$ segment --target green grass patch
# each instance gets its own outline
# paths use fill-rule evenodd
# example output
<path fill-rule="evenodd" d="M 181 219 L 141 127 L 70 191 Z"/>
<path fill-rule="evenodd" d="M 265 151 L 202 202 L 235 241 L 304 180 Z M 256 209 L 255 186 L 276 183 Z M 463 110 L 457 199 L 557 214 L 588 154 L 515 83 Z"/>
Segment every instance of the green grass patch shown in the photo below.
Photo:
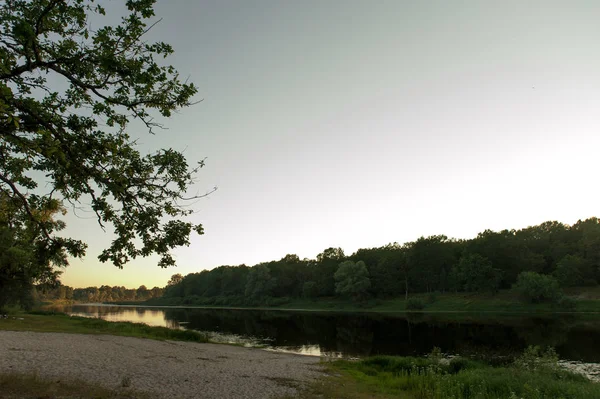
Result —
<path fill-rule="evenodd" d="M 441 361 L 435 358 L 420 358 L 379 356 L 358 361 L 339 360 L 327 364 L 328 376 L 317 381 L 301 392 L 300 397 L 304 399 L 317 398 L 382 398 L 434 399 L 600 399 L 600 384 L 592 383 L 583 376 L 554 367 L 544 367 L 528 368 L 516 364 L 498 367 L 494 367 L 482 362 L 457 358 L 450 361 Z"/>
<path fill-rule="evenodd" d="M 56 379 L 42 378 L 35 374 L 4 373 L 0 373 L 0 397 L 8 399 L 35 398 L 42 398 L 46 399 L 57 398 L 85 398 L 108 399 L 150 399 L 155 397 L 147 393 L 133 390 L 126 387 L 117 387 L 111 390 L 85 381 Z"/>
<path fill-rule="evenodd" d="M 89 334 L 103 334 L 163 340 L 173 340 L 199 342 L 209 342 L 206 335 L 193 331 L 172 329 L 165 327 L 153 327 L 142 323 L 120 322 L 111 322 L 96 318 L 90 318 L 71 316 L 61 313 L 37 311 L 26 313 L 17 313 L 6 319 L 0 319 L 0 330 L 25 331 L 74 333 Z"/>

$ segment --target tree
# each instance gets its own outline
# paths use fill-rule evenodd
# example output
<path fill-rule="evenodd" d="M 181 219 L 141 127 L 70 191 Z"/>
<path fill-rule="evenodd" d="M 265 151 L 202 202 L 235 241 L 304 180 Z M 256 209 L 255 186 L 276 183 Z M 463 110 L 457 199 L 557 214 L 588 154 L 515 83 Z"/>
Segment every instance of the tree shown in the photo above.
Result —
<path fill-rule="evenodd" d="M 136 298 L 139 300 L 144 300 L 148 299 L 149 293 L 149 292 L 146 286 L 145 285 L 141 285 L 136 291 Z"/>
<path fill-rule="evenodd" d="M 319 296 L 333 296 L 335 292 L 335 287 L 334 274 L 336 271 L 340 262 L 345 258 L 345 255 L 342 248 L 335 248 L 331 247 L 326 249 L 321 253 L 317 255 L 316 263 L 315 280 L 317 284 L 319 292 Z"/>
<path fill-rule="evenodd" d="M 478 254 L 470 254 L 462 257 L 457 265 L 451 271 L 451 275 L 450 279 L 453 283 L 456 290 L 471 292 L 482 291 L 489 291 L 493 293 L 497 293 L 501 279 L 501 274 L 500 270 L 493 268 L 491 262 L 486 258 Z"/>
<path fill-rule="evenodd" d="M 63 246 L 47 241 L 41 231 L 39 224 L 33 223 L 27 215 L 23 213 L 19 203 L 9 196 L 0 191 L 0 309 L 8 304 L 20 305 L 28 309 L 32 304 L 32 293 L 34 285 L 49 286 L 57 286 L 61 271 L 56 268 L 67 265 L 67 253 Z M 53 219 L 55 215 L 63 211 L 56 199 L 45 203 L 43 208 L 37 207 L 32 211 L 46 230 L 51 234 L 64 228 L 64 223 Z"/>
<path fill-rule="evenodd" d="M 442 288 L 442 281 L 440 281 L 441 271 L 449 268 L 456 261 L 454 253 L 454 248 L 455 242 L 444 235 L 435 235 L 437 236 L 421 237 L 416 241 L 407 245 L 407 268 L 413 276 L 413 286 L 418 289 L 428 292 L 436 291 Z"/>
<path fill-rule="evenodd" d="M 181 283 L 183 279 L 183 276 L 179 273 L 172 275 L 170 279 L 167 283 L 167 287 L 170 287 Z"/>
<path fill-rule="evenodd" d="M 248 274 L 245 291 L 245 296 L 253 298 L 259 298 L 269 296 L 272 290 L 276 284 L 275 280 L 271 278 L 270 270 L 266 265 L 258 265 L 253 267 Z"/>
<path fill-rule="evenodd" d="M 302 296 L 305 298 L 311 298 L 311 299 L 315 298 L 318 294 L 317 284 L 313 281 L 308 281 L 304 283 L 302 287 Z"/>
<path fill-rule="evenodd" d="M 523 272 L 518 275 L 517 281 L 513 288 L 521 297 L 524 301 L 533 303 L 548 302 L 557 302 L 563 295 L 561 291 L 557 280 L 551 276 L 543 275 L 533 272 Z"/>
<path fill-rule="evenodd" d="M 11 243 L 23 243 L 23 247 L 13 247 L 4 260 L 30 281 L 44 278 L 50 264 L 66 265 L 65 253 L 77 257 L 84 256 L 86 245 L 79 240 L 57 236 L 54 222 L 45 217 L 46 212 L 56 208 L 56 199 L 77 208 L 89 203 L 101 228 L 112 228 L 114 240 L 98 257 L 103 262 L 109 261 L 120 268 L 133 258 L 158 254 L 158 266 L 167 267 L 175 264 L 170 249 L 188 244 L 191 232 L 203 233 L 202 227 L 179 219 L 191 213 L 183 201 L 200 197 L 186 194 L 203 162 L 191 168 L 181 153 L 172 149 L 163 149 L 147 154 L 141 152 L 127 130 L 130 119 L 140 121 L 150 132 L 162 126 L 153 117 L 167 118 L 179 108 L 191 105 L 191 99 L 197 91 L 194 85 L 181 80 L 176 69 L 156 60 L 169 56 L 173 51 L 171 46 L 163 42 L 149 43 L 143 37 L 154 17 L 154 0 L 126 0 L 127 13 L 118 24 L 91 29 L 88 20 L 102 21 L 107 11 L 94 0 L 12 0 L 0 4 L 0 191 L 15 208 L 14 212 L 20 220 L 28 219 L 27 231 L 35 231 L 36 248 L 45 248 L 46 252 L 37 251 L 35 261 L 44 265 L 37 271 L 30 267 L 33 261 L 26 256 L 31 246 L 16 239 L 15 230 L 1 226 Z"/>
<path fill-rule="evenodd" d="M 366 294 L 371 285 L 368 271 L 364 262 L 362 261 L 355 262 L 351 261 L 345 261 L 340 264 L 334 276 L 336 283 L 336 293 L 343 296 L 350 296 L 357 300 L 365 297 Z"/>
<path fill-rule="evenodd" d="M 563 287 L 582 285 L 593 279 L 594 274 L 588 262 L 580 257 L 575 255 L 565 255 L 558 263 L 553 275 Z"/>

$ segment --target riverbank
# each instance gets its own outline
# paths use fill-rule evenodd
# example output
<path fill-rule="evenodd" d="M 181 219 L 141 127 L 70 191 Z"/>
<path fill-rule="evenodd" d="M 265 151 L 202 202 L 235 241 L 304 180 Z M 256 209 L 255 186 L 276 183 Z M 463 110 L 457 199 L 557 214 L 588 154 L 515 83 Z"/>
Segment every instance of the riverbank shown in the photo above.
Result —
<path fill-rule="evenodd" d="M 204 299 L 187 300 L 183 298 L 157 298 L 143 302 L 114 302 L 106 304 L 141 306 L 183 308 L 275 310 L 364 312 L 411 312 L 434 313 L 454 312 L 475 313 L 600 313 L 600 289 L 596 287 L 571 288 L 565 292 L 570 299 L 568 307 L 547 303 L 527 303 L 522 301 L 511 290 L 504 290 L 494 295 L 478 293 L 449 293 L 417 294 L 410 296 L 411 300 L 417 300 L 423 305 L 422 309 L 408 309 L 406 298 L 382 299 L 375 299 L 359 302 L 339 298 L 297 299 L 278 300 L 275 305 L 269 305 L 267 300 L 264 304 L 242 305 L 228 305 L 226 299 L 222 299 L 222 304 L 216 305 Z"/>
<path fill-rule="evenodd" d="M 124 397 L 128 392 L 135 397 L 143 396 L 166 398 L 218 398 L 229 399 L 282 397 L 295 394 L 302 385 L 321 376 L 320 359 L 315 357 L 292 355 L 227 345 L 178 341 L 164 341 L 104 335 L 0 331 L 0 375 L 35 376 L 47 382 L 50 386 L 63 383 L 72 385 L 72 381 L 81 381 L 115 392 Z M 24 391 L 15 397 L 29 397 Z"/>
<path fill-rule="evenodd" d="M 463 358 L 443 359 L 438 350 L 425 357 L 402 357 L 378 356 L 355 361 L 344 360 L 324 361 L 317 357 L 293 355 L 236 346 L 192 342 L 196 337 L 181 335 L 164 338 L 164 329 L 131 323 L 119 323 L 55 314 L 36 314 L 18 313 L 0 321 L 0 345 L 0 391 L 9 397 L 57 397 L 146 398 L 160 397 L 189 398 L 217 397 L 224 398 L 260 397 L 313 399 L 342 398 L 407 398 L 439 397 L 460 399 L 481 398 L 511 399 L 515 397 L 533 399 L 562 397 L 587 399 L 600 397 L 600 385 L 560 368 L 553 352 L 529 351 L 515 362 L 490 363 Z M 140 326 L 145 326 L 148 339 L 114 335 L 138 334 Z M 62 330 L 62 333 L 34 332 L 26 330 Z"/>
<path fill-rule="evenodd" d="M 545 352 L 530 347 L 522 356 L 513 363 L 494 366 L 481 362 L 462 358 L 446 359 L 441 358 L 439 353 L 423 358 L 379 356 L 358 361 L 339 360 L 328 365 L 331 376 L 314 383 L 301 393 L 300 399 L 332 398 L 377 399 L 402 398 L 406 399 L 429 398 L 474 399 L 552 399 L 556 398 L 593 399 L 600 397 L 600 384 L 591 382 L 585 377 L 560 368 L 552 352 Z"/>
<path fill-rule="evenodd" d="M 4 319 L 0 319 L 0 330 L 17 331 L 56 332 L 86 334 L 101 334 L 153 339 L 158 340 L 170 340 L 200 342 L 208 342 L 207 336 L 196 331 L 173 329 L 165 327 L 152 327 L 142 323 L 120 322 L 111 322 L 96 318 L 92 318 L 71 316 L 61 313 L 39 311 L 35 312 L 16 312 Z"/>

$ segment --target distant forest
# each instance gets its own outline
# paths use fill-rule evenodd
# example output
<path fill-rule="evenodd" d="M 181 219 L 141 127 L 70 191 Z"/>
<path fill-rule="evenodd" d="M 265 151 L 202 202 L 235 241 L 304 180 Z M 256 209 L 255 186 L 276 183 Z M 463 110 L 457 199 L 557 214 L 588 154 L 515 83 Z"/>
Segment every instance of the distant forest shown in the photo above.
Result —
<path fill-rule="evenodd" d="M 593 217 L 570 226 L 557 222 L 547 222 L 520 230 L 484 231 L 472 239 L 453 239 L 443 235 L 425 237 L 403 244 L 393 243 L 381 247 L 360 249 L 348 256 L 341 248 L 327 248 L 314 259 L 301 259 L 295 255 L 288 255 L 277 261 L 266 262 L 253 266 L 223 266 L 183 276 L 177 274 L 172 277 L 164 291 L 163 298 L 151 302 L 167 304 L 241 305 L 248 304 L 278 304 L 294 298 L 313 298 L 339 296 L 347 296 L 355 299 L 407 297 L 412 293 L 437 292 L 496 292 L 513 286 L 522 272 L 531 272 L 549 276 L 563 287 L 597 285 L 600 280 L 600 220 Z"/>
<path fill-rule="evenodd" d="M 575 286 L 594 286 L 600 282 L 600 219 L 593 217 L 570 226 L 557 222 L 547 222 L 520 230 L 484 231 L 472 239 L 453 239 L 443 235 L 425 237 L 403 244 L 393 243 L 381 247 L 360 249 L 348 256 L 341 248 L 329 248 L 317 255 L 316 259 L 301 259 L 296 255 L 287 255 L 280 260 L 261 263 L 251 267 L 245 265 L 220 267 L 186 275 L 174 274 L 165 288 L 147 289 L 144 285 L 137 289 L 104 286 L 79 289 L 63 286 L 39 293 L 40 299 L 70 299 L 81 302 L 140 301 L 150 300 L 149 303 L 169 305 L 189 304 L 194 305 L 277 305 L 296 298 L 346 297 L 357 299 L 407 297 L 412 293 L 453 292 L 494 292 L 512 287 L 522 272 L 533 272 L 551 277 L 562 287 Z"/>
<path fill-rule="evenodd" d="M 111 287 L 106 285 L 99 287 L 75 288 L 63 285 L 55 287 L 48 287 L 40 286 L 36 287 L 34 294 L 34 298 L 40 301 L 49 300 L 65 300 L 77 302 L 102 302 L 125 301 L 145 301 L 154 298 L 160 298 L 163 294 L 163 288 L 156 287 L 149 289 L 143 285 L 136 289 L 129 289 L 122 286 L 115 286 Z"/>

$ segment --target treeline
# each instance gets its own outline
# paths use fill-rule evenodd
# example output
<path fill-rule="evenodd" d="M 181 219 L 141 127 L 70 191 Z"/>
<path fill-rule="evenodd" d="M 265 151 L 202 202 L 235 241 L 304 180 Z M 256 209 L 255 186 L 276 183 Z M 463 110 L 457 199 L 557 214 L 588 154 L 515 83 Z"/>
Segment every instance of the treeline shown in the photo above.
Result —
<path fill-rule="evenodd" d="M 570 226 L 557 222 L 547 222 L 520 230 L 484 231 L 474 238 L 466 240 L 449 238 L 443 235 L 424 237 L 402 245 L 395 243 L 375 248 L 360 249 L 351 255 L 346 255 L 341 248 L 327 248 L 314 259 L 301 259 L 295 255 L 288 255 L 277 261 L 266 262 L 253 266 L 223 266 L 184 276 L 174 275 L 165 289 L 163 298 L 153 302 L 167 304 L 212 304 L 216 305 L 267 304 L 283 303 L 291 298 L 315 298 L 339 295 L 360 298 L 386 298 L 407 296 L 411 293 L 434 292 L 466 292 L 485 291 L 492 292 L 513 286 L 523 271 L 549 276 L 563 286 L 597 285 L 600 280 L 600 220 L 591 218 Z"/>
<path fill-rule="evenodd" d="M 154 298 L 160 298 L 163 294 L 163 288 L 155 287 L 149 290 L 144 284 L 136 289 L 129 289 L 123 286 L 110 286 L 104 285 L 100 287 L 74 288 L 64 285 L 60 285 L 55 287 L 49 287 L 39 286 L 35 288 L 34 297 L 37 301 L 58 300 L 71 300 L 75 302 L 105 302 L 128 301 L 145 301 Z"/>

